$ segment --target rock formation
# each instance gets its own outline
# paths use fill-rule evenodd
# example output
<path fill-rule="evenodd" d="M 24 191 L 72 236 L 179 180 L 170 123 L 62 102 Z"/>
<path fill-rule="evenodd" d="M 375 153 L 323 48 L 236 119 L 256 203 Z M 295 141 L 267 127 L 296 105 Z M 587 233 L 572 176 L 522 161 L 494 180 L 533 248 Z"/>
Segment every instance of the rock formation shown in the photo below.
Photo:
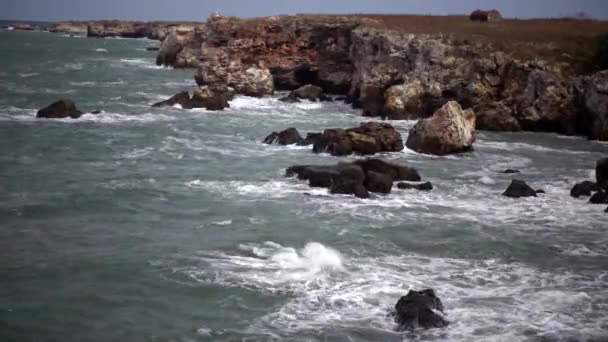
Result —
<path fill-rule="evenodd" d="M 397 184 L 398 189 L 406 190 L 413 189 L 421 191 L 429 191 L 433 190 L 433 186 L 430 182 L 420 183 L 416 184 L 416 183 L 401 182 Z"/>
<path fill-rule="evenodd" d="M 406 144 L 407 147 L 417 152 L 439 155 L 462 152 L 471 150 L 475 137 L 475 115 L 472 110 L 463 110 L 457 102 L 452 101 L 447 103 L 429 118 L 420 120 L 410 131 Z"/>
<path fill-rule="evenodd" d="M 111 37 L 136 38 L 146 38 L 156 40 L 162 40 L 176 27 L 189 27 L 192 29 L 201 23 L 183 22 L 171 22 L 155 21 L 151 22 L 133 21 L 105 20 L 99 21 L 65 21 L 52 23 L 49 27 L 49 31 L 55 33 L 59 33 L 83 35 L 85 34 L 90 37 L 106 38 Z"/>
<path fill-rule="evenodd" d="M 313 152 L 318 153 L 327 153 L 338 156 L 351 155 L 349 154 L 371 155 L 381 152 L 398 152 L 403 150 L 403 141 L 399 132 L 397 132 L 393 126 L 383 123 L 371 122 L 363 123 L 358 127 L 346 129 L 334 128 L 336 129 L 327 129 L 321 133 L 309 133 L 304 140 L 295 128 L 290 128 L 284 131 L 278 133 L 274 132 L 264 139 L 264 143 L 270 144 L 274 143 L 284 145 L 292 144 L 296 143 L 300 145 L 313 145 Z"/>
<path fill-rule="evenodd" d="M 404 180 L 411 181 L 420 181 L 420 176 L 415 169 L 405 166 L 388 162 L 378 159 L 367 159 L 356 161 L 352 163 L 340 163 L 336 165 L 327 166 L 309 165 L 298 165 L 290 167 L 286 170 L 286 177 L 297 176 L 298 179 L 308 181 L 310 187 L 321 187 L 328 188 L 332 194 L 351 194 L 361 198 L 369 198 L 369 192 L 386 193 L 390 193 L 394 181 Z"/>
<path fill-rule="evenodd" d="M 42 109 L 37 112 L 37 118 L 71 118 L 75 119 L 80 117 L 83 113 L 77 109 L 75 104 L 72 100 L 68 99 L 61 99 L 57 101 Z"/>
<path fill-rule="evenodd" d="M 446 327 L 449 323 L 440 315 L 437 312 L 444 314 L 443 304 L 432 289 L 425 289 L 427 290 L 417 291 L 410 290 L 408 294 L 400 298 L 395 307 L 395 322 L 398 324 L 397 331 L 413 330 L 420 327 L 425 329 L 434 328 L 441 328 Z"/>
<path fill-rule="evenodd" d="M 187 91 L 180 92 L 167 100 L 153 104 L 152 107 L 159 107 L 172 106 L 179 104 L 183 109 L 202 108 L 215 111 L 224 109 L 229 107 L 229 102 L 234 96 L 234 90 L 228 87 L 216 86 L 218 87 L 201 86 L 193 91 L 192 97 Z"/>
<path fill-rule="evenodd" d="M 525 197 L 537 197 L 537 194 L 545 191 L 535 190 L 528 185 L 525 181 L 519 180 L 513 180 L 509 186 L 506 190 L 502 195 L 508 197 L 516 198 Z"/>
<path fill-rule="evenodd" d="M 603 158 L 605 159 L 598 160 L 596 164 L 596 176 L 597 184 L 600 189 L 603 189 L 608 190 L 608 158 Z"/>
<path fill-rule="evenodd" d="M 599 188 L 595 182 L 589 181 L 583 181 L 583 182 L 575 184 L 575 185 L 571 190 L 570 195 L 575 198 L 580 198 L 578 197 L 584 196 L 588 197 L 592 195 L 592 192 L 598 191 L 600 189 Z"/>

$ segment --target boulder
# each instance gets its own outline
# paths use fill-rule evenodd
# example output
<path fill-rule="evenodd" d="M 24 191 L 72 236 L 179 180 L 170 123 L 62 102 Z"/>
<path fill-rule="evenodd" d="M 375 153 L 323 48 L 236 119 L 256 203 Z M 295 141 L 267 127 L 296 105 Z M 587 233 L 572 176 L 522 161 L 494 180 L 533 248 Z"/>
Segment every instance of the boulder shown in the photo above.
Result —
<path fill-rule="evenodd" d="M 395 321 L 398 325 L 397 330 L 402 331 L 408 330 L 411 331 L 417 328 L 429 329 L 430 328 L 441 328 L 446 327 L 449 323 L 440 315 L 437 312 L 444 314 L 444 309 L 441 301 L 432 289 L 425 289 L 427 290 L 417 291 L 410 290 L 408 294 L 400 298 L 395 307 Z"/>
<path fill-rule="evenodd" d="M 433 185 L 429 182 L 415 184 L 403 182 L 401 182 L 397 184 L 398 189 L 406 190 L 413 189 L 421 191 L 429 191 L 433 190 Z"/>
<path fill-rule="evenodd" d="M 158 107 L 173 106 L 177 104 L 178 104 L 184 109 L 190 109 L 193 107 L 190 95 L 189 95 L 188 91 L 183 91 L 166 100 L 156 103 L 151 106 L 154 107 Z"/>
<path fill-rule="evenodd" d="M 299 146 L 304 146 L 313 145 L 317 143 L 321 139 L 322 133 L 307 133 L 306 138 L 305 138 L 299 142 L 298 143 Z"/>
<path fill-rule="evenodd" d="M 356 161 L 352 163 L 340 163 L 336 165 L 325 166 L 313 165 L 298 165 L 290 167 L 286 170 L 286 176 L 290 177 L 295 176 L 299 179 L 308 181 L 310 187 L 321 187 L 328 188 L 331 193 L 338 194 L 351 194 L 361 198 L 369 198 L 369 192 L 382 193 L 390 193 L 395 180 L 421 180 L 416 170 L 400 165 L 390 163 L 375 159 L 368 159 Z"/>
<path fill-rule="evenodd" d="M 608 192 L 603 190 L 600 190 L 591 196 L 589 203 L 594 204 L 608 204 Z"/>
<path fill-rule="evenodd" d="M 424 109 L 423 108 L 422 97 L 425 91 L 420 81 L 415 81 L 407 84 L 395 85 L 388 88 L 384 94 L 385 101 L 384 106 L 384 115 L 390 119 L 409 119 L 421 117 L 423 114 Z"/>
<path fill-rule="evenodd" d="M 421 177 L 416 169 L 400 164 L 388 162 L 380 159 L 372 158 L 367 158 L 369 159 L 358 160 L 353 163 L 363 168 L 366 173 L 372 171 L 377 173 L 389 175 L 394 181 L 408 181 L 417 182 L 421 181 Z"/>
<path fill-rule="evenodd" d="M 608 190 L 608 158 L 603 158 L 605 159 L 598 160 L 596 164 L 596 176 L 597 184 L 600 189 Z"/>
<path fill-rule="evenodd" d="M 311 101 L 315 101 L 319 100 L 322 94 L 323 90 L 322 88 L 314 85 L 308 84 L 297 89 L 291 92 L 289 96 L 294 98 L 301 99 L 306 99 Z"/>
<path fill-rule="evenodd" d="M 223 87 L 212 88 L 208 86 L 202 86 L 194 90 L 191 100 L 192 108 L 203 108 L 214 111 L 221 110 L 230 106 L 228 102 L 232 97 L 230 92 L 227 88 Z"/>
<path fill-rule="evenodd" d="M 37 112 L 37 118 L 67 118 L 69 117 L 75 119 L 80 117 L 83 113 L 77 109 L 75 104 L 72 100 L 68 99 L 61 99 L 57 101 L 42 109 Z"/>
<path fill-rule="evenodd" d="M 525 197 L 537 197 L 537 192 L 522 180 L 513 180 L 509 186 L 506 190 L 502 195 L 508 197 L 516 198 Z"/>
<path fill-rule="evenodd" d="M 575 185 L 571 190 L 570 195 L 575 198 L 578 198 L 582 196 L 587 196 L 587 197 L 592 195 L 592 192 L 600 190 L 596 183 L 589 181 L 585 181 Z"/>
<path fill-rule="evenodd" d="M 365 180 L 364 185 L 367 190 L 371 192 L 382 193 L 387 194 L 391 192 L 394 180 L 391 174 L 385 174 L 372 171 L 367 171 Z"/>
<path fill-rule="evenodd" d="M 463 110 L 461 106 L 455 101 L 450 101 L 433 114 L 431 118 L 419 120 L 417 124 L 410 130 L 406 145 L 409 148 L 417 152 L 440 155 L 470 151 L 475 140 L 475 113 L 471 110 Z"/>
<path fill-rule="evenodd" d="M 400 134 L 391 125 L 382 123 L 369 122 L 367 123 L 362 123 L 359 127 L 347 129 L 329 129 L 325 130 L 313 146 L 314 153 L 328 153 L 339 156 L 352 154 L 371 155 L 380 152 L 397 152 L 403 150 L 403 141 Z"/>
<path fill-rule="evenodd" d="M 290 145 L 294 144 L 298 144 L 304 140 L 299 133 L 296 128 L 292 128 L 287 129 L 280 132 L 274 132 L 272 133 L 264 139 L 263 143 L 267 144 Z"/>

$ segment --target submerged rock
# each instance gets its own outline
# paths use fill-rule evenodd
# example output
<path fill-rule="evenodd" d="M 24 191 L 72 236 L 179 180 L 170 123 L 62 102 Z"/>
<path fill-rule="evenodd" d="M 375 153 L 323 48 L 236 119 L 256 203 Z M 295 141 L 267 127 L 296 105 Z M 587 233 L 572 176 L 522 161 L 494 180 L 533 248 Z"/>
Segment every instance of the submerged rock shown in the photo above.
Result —
<path fill-rule="evenodd" d="M 515 169 L 507 169 L 503 171 L 500 173 L 509 174 L 515 174 L 520 173 L 520 171 Z"/>
<path fill-rule="evenodd" d="M 67 118 L 69 117 L 74 119 L 78 118 L 84 114 L 77 109 L 75 104 L 72 100 L 68 99 L 61 99 L 57 101 L 42 109 L 37 112 L 37 118 Z"/>
<path fill-rule="evenodd" d="M 299 144 L 304 140 L 299 133 L 296 128 L 291 128 L 287 129 L 280 132 L 273 132 L 262 141 L 266 144 L 291 145 L 294 144 Z"/>
<path fill-rule="evenodd" d="M 593 191 L 597 191 L 600 189 L 599 188 L 596 183 L 589 181 L 583 181 L 583 182 L 576 184 L 571 190 L 570 195 L 575 198 L 578 198 L 582 196 L 591 196 Z"/>
<path fill-rule="evenodd" d="M 367 159 L 365 160 L 359 160 L 352 163 L 340 163 L 336 165 L 325 166 L 315 165 L 298 165 L 290 167 L 286 170 L 286 176 L 291 177 L 295 175 L 299 179 L 309 181 L 309 186 L 314 187 L 322 187 L 330 189 L 330 193 L 339 194 L 351 194 L 361 198 L 369 198 L 369 192 L 384 193 L 390 193 L 394 181 L 401 180 L 420 181 L 420 177 L 416 170 L 402 165 L 390 163 L 377 159 Z"/>
<path fill-rule="evenodd" d="M 398 324 L 397 331 L 413 330 L 420 327 L 424 329 L 435 328 L 441 328 L 445 327 L 450 323 L 435 311 L 445 314 L 444 309 L 441 301 L 432 289 L 425 289 L 427 290 L 417 291 L 410 290 L 408 294 L 400 298 L 395 307 L 395 322 Z"/>
<path fill-rule="evenodd" d="M 447 103 L 435 113 L 431 118 L 419 120 L 417 124 L 410 130 L 406 145 L 409 148 L 417 152 L 440 155 L 470 151 L 475 140 L 475 115 L 472 110 L 464 110 L 455 100 Z"/>
<path fill-rule="evenodd" d="M 525 197 L 537 197 L 537 192 L 522 180 L 513 180 L 509 186 L 506 190 L 502 195 L 508 197 L 516 198 Z"/>
<path fill-rule="evenodd" d="M 428 182 L 419 184 L 415 184 L 403 182 L 401 182 L 397 184 L 397 188 L 404 190 L 413 189 L 421 191 L 429 191 L 433 190 L 433 186 L 431 182 Z"/>

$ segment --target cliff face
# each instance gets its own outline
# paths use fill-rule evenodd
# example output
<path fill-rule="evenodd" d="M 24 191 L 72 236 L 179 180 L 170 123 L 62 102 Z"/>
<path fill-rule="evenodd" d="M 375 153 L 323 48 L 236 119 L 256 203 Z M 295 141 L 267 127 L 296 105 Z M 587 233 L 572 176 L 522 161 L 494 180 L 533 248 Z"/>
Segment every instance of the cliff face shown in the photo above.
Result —
<path fill-rule="evenodd" d="M 54 23 L 49 27 L 49 31 L 56 33 L 77 34 L 81 35 L 85 34 L 89 37 L 97 37 L 101 38 L 112 37 L 135 38 L 146 38 L 156 40 L 161 40 L 176 27 L 190 27 L 194 29 L 195 23 L 169 22 L 152 22 L 130 21 L 120 21 L 114 20 L 112 21 L 71 21 Z"/>
<path fill-rule="evenodd" d="M 299 16 L 247 20 L 214 15 L 202 26 L 187 33 L 172 30 L 164 41 L 158 60 L 159 64 L 197 68 L 196 79 L 200 85 L 238 84 L 251 68 L 270 71 L 276 90 L 293 89 L 306 84 L 314 84 L 322 87 L 326 92 L 350 95 L 355 104 L 362 107 L 366 115 L 400 119 L 426 117 L 449 101 L 456 100 L 466 109 L 471 107 L 476 112 L 478 128 L 493 130 L 526 130 L 588 135 L 592 138 L 606 139 L 605 76 L 581 78 L 572 73 L 567 64 L 549 63 L 541 59 L 523 60 L 516 58 L 512 52 L 488 48 L 483 42 L 455 40 L 451 35 L 435 34 L 411 34 L 378 28 L 370 19 L 347 17 Z"/>

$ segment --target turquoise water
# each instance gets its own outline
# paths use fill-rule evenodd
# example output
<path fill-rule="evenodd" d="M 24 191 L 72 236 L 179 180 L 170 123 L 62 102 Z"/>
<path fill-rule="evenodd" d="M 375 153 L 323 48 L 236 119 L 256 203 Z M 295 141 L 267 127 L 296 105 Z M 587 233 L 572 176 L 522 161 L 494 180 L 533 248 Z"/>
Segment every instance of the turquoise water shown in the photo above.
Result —
<path fill-rule="evenodd" d="M 286 166 L 305 163 L 329 163 L 354 159 L 312 154 L 308 148 L 268 146 L 259 143 L 269 132 L 295 126 L 302 132 L 358 125 L 364 118 L 344 104 L 284 104 L 275 98 L 256 99 L 238 96 L 226 112 L 150 108 L 151 104 L 195 85 L 191 72 L 154 67 L 155 54 L 144 49 L 159 44 L 150 40 L 77 38 L 36 32 L 0 32 L 0 152 L 0 341 L 233 341 L 237 340 L 354 341 L 450 340 L 455 341 L 597 341 L 608 339 L 608 238 L 605 209 L 568 196 L 573 183 L 592 178 L 595 161 L 608 154 L 608 144 L 549 134 L 479 132 L 474 153 L 444 157 L 420 155 L 408 150 L 382 156 L 416 167 L 436 188 L 430 193 L 399 191 L 365 200 L 331 194 L 283 176 Z M 388 311 L 407 290 L 433 287 L 444 302 L 451 325 L 445 329 L 396 334 Z M 103 110 L 102 114 L 63 120 L 35 119 L 36 110 L 61 97 L 71 97 L 82 111 Z M 513 176 L 548 192 L 538 198 L 513 200 L 501 196 Z M 395 121 L 404 137 L 414 121 Z M 497 172 L 509 168 L 521 169 L 522 175 L 510 176 Z"/>

